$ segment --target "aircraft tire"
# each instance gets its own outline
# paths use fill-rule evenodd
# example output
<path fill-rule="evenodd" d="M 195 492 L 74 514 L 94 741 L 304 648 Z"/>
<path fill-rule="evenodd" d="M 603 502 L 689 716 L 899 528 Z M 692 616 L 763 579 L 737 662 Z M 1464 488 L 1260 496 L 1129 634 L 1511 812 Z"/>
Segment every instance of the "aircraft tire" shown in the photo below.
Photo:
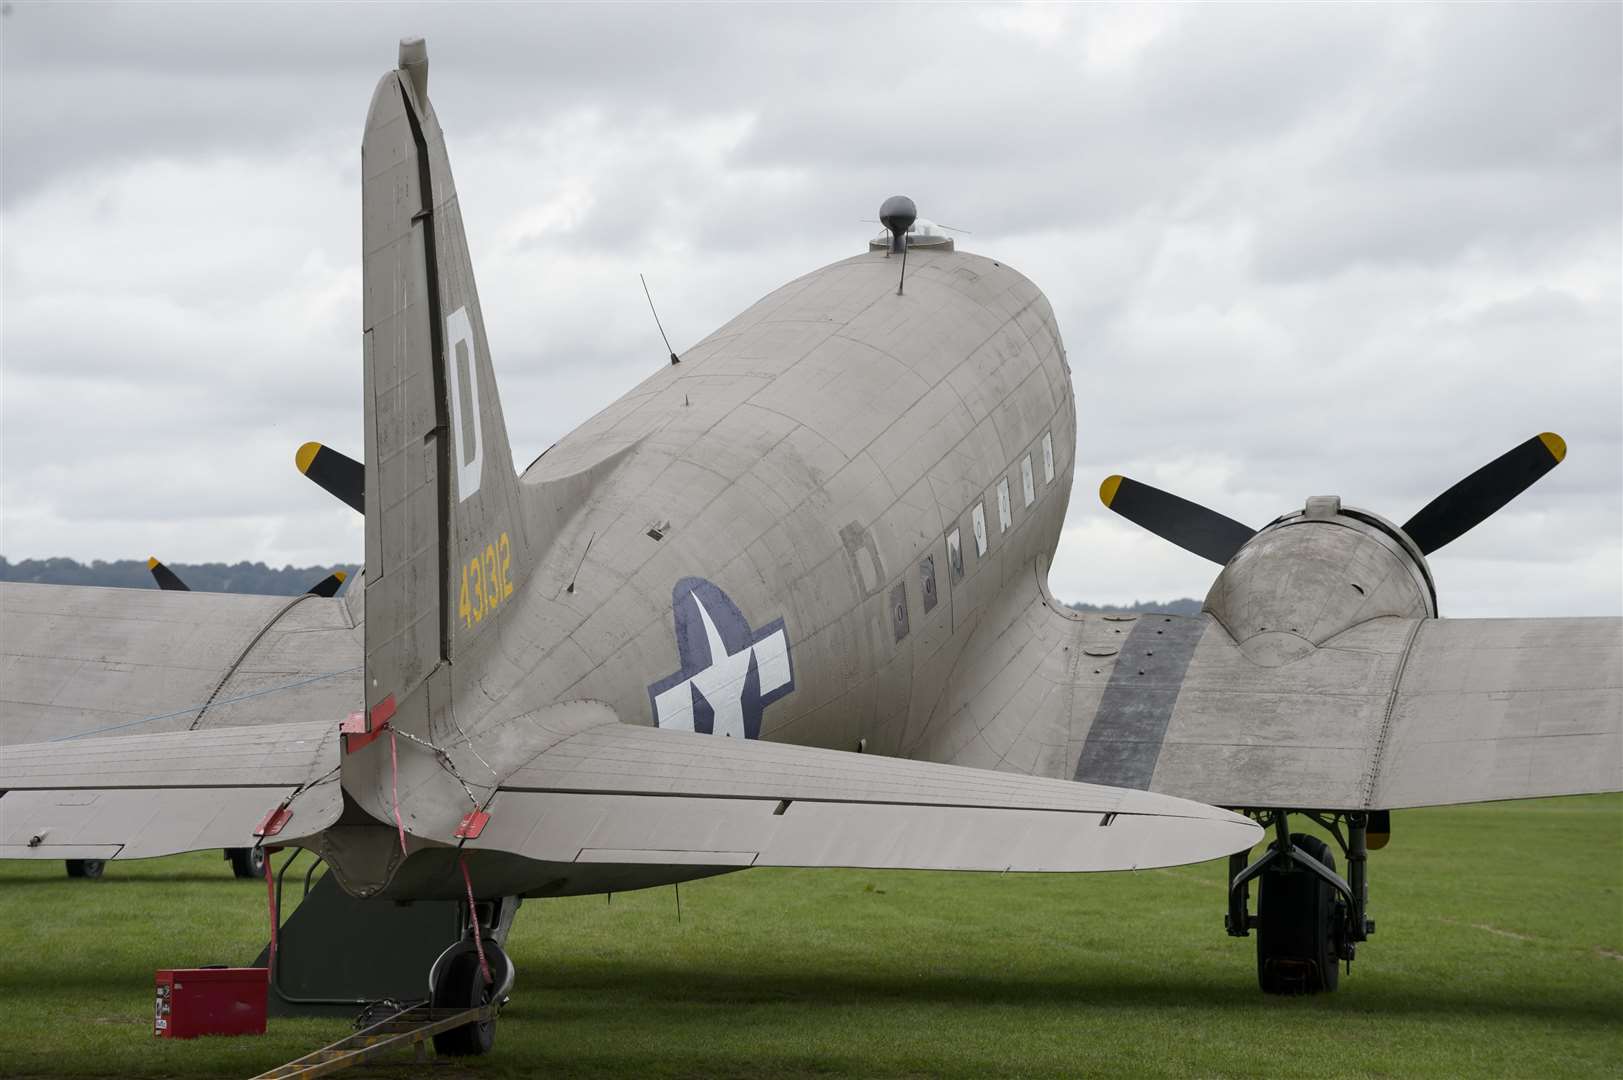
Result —
<path fill-rule="evenodd" d="M 263 849 L 258 847 L 225 849 L 235 878 L 243 879 L 263 879 L 265 855 Z"/>
<path fill-rule="evenodd" d="M 469 948 L 451 958 L 433 989 L 432 1004 L 435 1009 L 467 1009 L 489 1004 L 492 990 L 484 981 L 477 953 Z M 435 1053 L 446 1056 L 476 1056 L 488 1053 L 494 1045 L 495 1022 L 494 1018 L 483 1022 L 469 1023 L 434 1036 Z M 498 964 L 499 950 L 492 942 L 485 946 L 493 968 Z"/>
<path fill-rule="evenodd" d="M 69 878 L 77 878 L 98 879 L 102 877 L 105 865 L 104 860 L 65 860 L 66 873 Z"/>
<path fill-rule="evenodd" d="M 1320 878 L 1305 872 L 1276 872 L 1269 868 L 1260 876 L 1258 902 L 1257 953 L 1259 986 L 1265 993 L 1289 995 L 1335 991 L 1339 982 L 1336 928 L 1341 906 L 1335 890 Z M 1304 834 L 1292 834 L 1291 843 L 1334 872 L 1336 860 L 1324 840 Z"/>

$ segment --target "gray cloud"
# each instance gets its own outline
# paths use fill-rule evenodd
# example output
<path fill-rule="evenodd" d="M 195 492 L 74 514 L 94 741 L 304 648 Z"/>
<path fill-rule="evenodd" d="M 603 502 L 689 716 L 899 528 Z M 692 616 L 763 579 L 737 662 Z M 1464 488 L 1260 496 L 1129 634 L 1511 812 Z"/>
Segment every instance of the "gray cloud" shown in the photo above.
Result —
<path fill-rule="evenodd" d="M 1433 560 L 1450 614 L 1617 612 L 1623 605 L 1623 54 L 1623 17 L 1616 5 L 1346 6 L 101 5 L 13 3 L 0 44 L 0 227 L 4 227 L 0 497 L 5 554 L 332 562 L 356 557 L 360 523 L 295 474 L 292 449 L 310 437 L 353 449 L 359 441 L 358 143 L 368 95 L 405 32 L 429 37 L 434 101 L 448 133 L 514 446 L 520 465 L 663 362 L 636 276 L 646 272 L 675 345 L 682 350 L 776 285 L 863 247 L 879 200 L 906 190 L 929 216 L 973 231 L 962 243 L 1023 269 L 1055 304 L 1081 396 L 1078 483 L 1053 582 L 1061 595 L 1100 601 L 1203 593 L 1212 568 L 1107 515 L 1092 494 L 1100 477 L 1123 470 L 1258 525 L 1324 491 L 1401 520 L 1457 478 L 1540 429 L 1566 434 L 1572 457 L 1535 490 Z"/>

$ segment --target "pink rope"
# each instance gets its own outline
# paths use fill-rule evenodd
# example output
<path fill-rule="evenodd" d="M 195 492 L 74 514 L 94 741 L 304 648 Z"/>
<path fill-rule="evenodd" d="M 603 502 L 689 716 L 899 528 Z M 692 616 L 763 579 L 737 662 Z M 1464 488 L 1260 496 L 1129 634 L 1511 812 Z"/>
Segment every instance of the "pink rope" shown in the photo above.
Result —
<path fill-rule="evenodd" d="M 267 896 L 270 927 L 270 937 L 267 958 L 267 976 L 268 980 L 272 977 L 278 946 L 278 929 L 279 919 L 273 882 L 270 852 L 266 851 L 264 859 L 264 874 L 267 887 Z"/>
<path fill-rule="evenodd" d="M 390 737 L 392 774 L 391 779 L 391 791 L 393 815 L 397 825 L 398 834 L 401 851 L 403 856 L 407 854 L 406 836 L 400 812 L 398 798 L 398 764 L 397 743 L 394 729 L 390 727 L 389 732 Z"/>
<path fill-rule="evenodd" d="M 459 856 L 459 862 L 466 889 L 469 907 L 470 920 L 472 924 L 477 953 L 484 981 L 487 985 L 492 984 L 493 980 L 483 947 L 480 925 L 471 884 L 471 880 L 464 856 Z"/>

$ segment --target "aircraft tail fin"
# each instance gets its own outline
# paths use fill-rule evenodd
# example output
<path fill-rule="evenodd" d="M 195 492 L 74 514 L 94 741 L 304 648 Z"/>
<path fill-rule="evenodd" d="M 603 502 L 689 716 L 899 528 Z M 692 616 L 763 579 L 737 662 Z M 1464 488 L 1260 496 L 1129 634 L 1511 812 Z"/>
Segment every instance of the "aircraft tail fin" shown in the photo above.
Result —
<path fill-rule="evenodd" d="M 395 727 L 423 734 L 450 703 L 449 665 L 489 647 L 531 564 L 518 483 L 490 359 L 462 218 L 442 133 L 427 93 L 427 51 L 419 38 L 401 42 L 399 67 L 383 76 L 374 91 L 362 146 L 365 397 L 366 704 L 372 725 L 392 717 Z"/>

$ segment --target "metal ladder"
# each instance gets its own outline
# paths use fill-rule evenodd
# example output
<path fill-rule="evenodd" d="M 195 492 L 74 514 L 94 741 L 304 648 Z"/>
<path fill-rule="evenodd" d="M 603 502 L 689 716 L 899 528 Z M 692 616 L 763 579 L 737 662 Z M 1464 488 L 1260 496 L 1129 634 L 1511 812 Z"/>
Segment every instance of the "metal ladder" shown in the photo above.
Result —
<path fill-rule="evenodd" d="M 434 1009 L 423 1003 L 407 1007 L 379 1022 L 293 1061 L 260 1074 L 252 1080 L 304 1080 L 328 1075 L 406 1047 L 415 1047 L 418 1061 L 425 1061 L 429 1042 L 434 1035 L 467 1024 L 491 1019 L 495 1011 L 493 1005 L 462 1010 Z"/>

